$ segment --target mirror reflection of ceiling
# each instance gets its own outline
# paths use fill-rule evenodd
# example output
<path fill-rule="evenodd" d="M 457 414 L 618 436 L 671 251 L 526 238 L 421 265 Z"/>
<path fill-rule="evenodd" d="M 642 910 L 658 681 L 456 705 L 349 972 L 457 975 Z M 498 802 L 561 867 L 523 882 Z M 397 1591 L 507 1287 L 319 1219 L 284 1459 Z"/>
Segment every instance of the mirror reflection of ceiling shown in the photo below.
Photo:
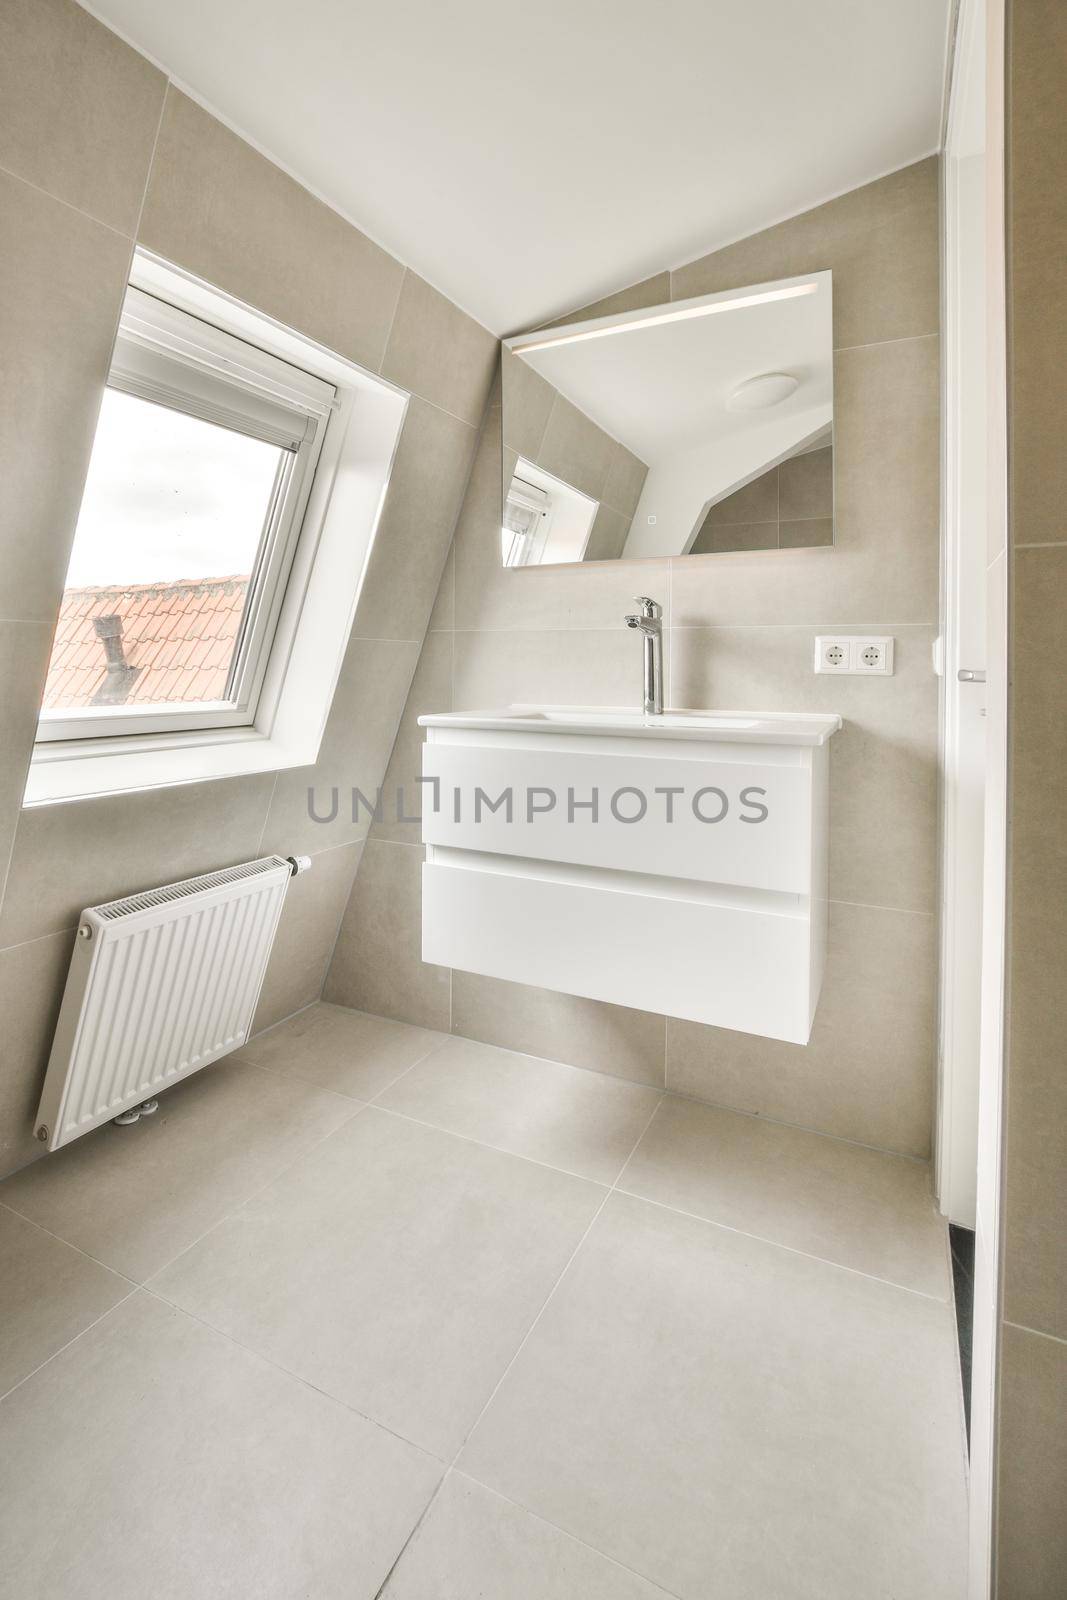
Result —
<path fill-rule="evenodd" d="M 583 430 L 572 417 L 576 442 L 554 456 L 550 450 L 539 466 L 590 493 L 583 456 L 620 446 L 629 457 L 628 477 L 639 481 L 636 505 L 611 494 L 611 473 L 605 474 L 602 496 L 618 530 L 609 548 L 600 532 L 574 560 L 695 554 L 832 544 L 832 433 L 833 405 L 831 273 L 823 272 L 596 321 L 511 341 L 512 354 L 595 426 Z M 552 539 L 512 547 L 511 565 L 561 558 Z M 508 425 L 511 408 L 524 403 L 513 365 L 504 363 L 505 438 L 522 430 Z M 559 428 L 545 429 L 550 444 Z"/>
<path fill-rule="evenodd" d="M 405 5 L 340 4 L 334 0 L 164 0 L 92 0 L 89 9 L 162 66 L 175 80 L 382 245 L 499 336 L 539 325 L 634 282 L 707 253 L 929 155 L 938 148 L 950 0 L 675 0 L 668 8 L 639 0 L 538 0 L 536 7 L 516 0 L 411 0 Z"/>

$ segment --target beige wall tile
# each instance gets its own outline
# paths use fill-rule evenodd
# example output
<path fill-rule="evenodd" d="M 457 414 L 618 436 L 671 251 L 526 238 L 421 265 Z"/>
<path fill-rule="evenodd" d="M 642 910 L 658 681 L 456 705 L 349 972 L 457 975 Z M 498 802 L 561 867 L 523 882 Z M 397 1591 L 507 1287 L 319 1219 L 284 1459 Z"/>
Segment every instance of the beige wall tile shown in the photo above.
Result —
<path fill-rule="evenodd" d="M 73 932 L 65 932 L 0 951 L 0 1013 L 3 1017 L 4 1045 L 0 1058 L 0 1177 L 43 1154 L 42 1147 L 33 1137 L 34 1123 L 74 940 Z"/>
<path fill-rule="evenodd" d="M 621 556 L 631 524 L 632 516 L 616 511 L 603 502 L 596 514 L 583 558 L 584 561 L 615 560 Z"/>
<path fill-rule="evenodd" d="M 451 709 L 453 635 L 440 632 L 427 635 L 406 703 L 383 783 L 383 821 L 373 823 L 372 836 L 417 845 L 421 843 L 421 823 L 417 820 L 422 814 L 422 788 L 417 781 L 420 774 L 425 731 L 418 726 L 418 716 Z"/>
<path fill-rule="evenodd" d="M 673 301 L 765 281 L 827 269 L 833 272 L 835 348 L 936 333 L 939 323 L 937 159 L 932 157 L 682 267 L 671 274 Z"/>
<path fill-rule="evenodd" d="M 442 574 L 428 625 L 428 633 L 443 631 L 450 631 L 454 628 L 455 614 L 455 543 L 450 546 Z"/>
<path fill-rule="evenodd" d="M 997 1593 L 1005 1600 L 1060 1600 L 1067 1563 L 1067 1521 L 1063 1515 L 1067 1499 L 1067 1431 L 1062 1423 L 1067 1412 L 1067 1344 L 1006 1323 L 1001 1333 L 999 1459 L 997 1517 Z"/>
<path fill-rule="evenodd" d="M 450 975 L 448 970 L 421 962 L 421 888 L 422 848 L 372 838 L 365 847 L 360 870 L 345 915 L 323 995 L 330 1002 L 448 1032 L 450 1024 Z"/>
<path fill-rule="evenodd" d="M 552 386 L 526 362 L 501 346 L 501 387 L 504 442 L 516 453 L 534 461 L 538 459 L 556 392 Z"/>
<path fill-rule="evenodd" d="M 936 904 L 938 684 L 932 665 L 933 628 L 907 628 L 895 632 L 894 675 L 889 678 L 837 677 L 813 673 L 814 631 L 808 628 L 673 629 L 670 637 L 674 702 L 682 706 L 748 710 L 838 712 L 845 725 L 830 743 L 830 894 L 832 899 L 910 910 L 933 911 Z M 880 632 L 879 625 L 858 620 L 851 626 L 859 634 Z"/>
<path fill-rule="evenodd" d="M 657 1087 L 664 1084 L 665 1020 L 661 1015 L 455 970 L 452 976 L 452 1028 L 456 1034 L 556 1061 L 561 1061 Z"/>
<path fill-rule="evenodd" d="M 463 710 L 513 704 L 567 704 L 639 707 L 641 696 L 642 653 L 640 636 L 620 625 L 617 629 L 582 632 L 576 630 L 457 633 L 453 683 L 454 709 Z"/>
<path fill-rule="evenodd" d="M 362 851 L 362 842 L 322 851 L 312 857 L 312 869 L 291 879 L 252 1026 L 253 1033 L 269 1027 L 319 998 Z"/>
<path fill-rule="evenodd" d="M 356 636 L 422 641 L 470 473 L 478 438 L 476 430 L 415 396 L 409 405 L 386 498 L 352 628 Z"/>
<path fill-rule="evenodd" d="M 713 553 L 770 550 L 778 550 L 778 521 L 755 523 L 730 522 L 717 525 L 706 520 L 690 551 L 692 555 Z"/>
<path fill-rule="evenodd" d="M 779 523 L 779 547 L 785 549 L 805 548 L 815 546 L 831 546 L 834 542 L 834 527 L 832 517 L 823 519 L 805 519 L 797 521 L 784 520 Z"/>
<path fill-rule="evenodd" d="M 52 627 L 46 623 L 0 621 L 0 684 L 4 685 L 0 699 L 0 903 L 2 900 L 8 865 L 23 796 L 27 771 L 37 727 L 38 714 L 52 641 Z"/>
<path fill-rule="evenodd" d="M 779 467 L 774 467 L 710 507 L 705 520 L 708 525 L 772 522 L 777 522 L 779 509 Z"/>
<path fill-rule="evenodd" d="M 558 393 L 554 399 L 538 457 L 538 464 L 546 470 L 595 499 L 601 500 L 615 453 L 615 442 L 587 416 Z"/>
<path fill-rule="evenodd" d="M 835 349 L 938 333 L 940 293 L 938 219 L 936 200 L 903 210 L 879 226 L 848 234 L 833 251 L 833 307 Z"/>
<path fill-rule="evenodd" d="M 603 499 L 608 505 L 621 511 L 631 518 L 636 510 L 648 471 L 647 465 L 620 443 L 616 441 L 605 484 Z"/>
<path fill-rule="evenodd" d="M 0 510 L 0 617 L 42 620 L 54 626 L 114 337 L 126 285 L 131 251 L 129 241 L 14 178 L 0 172 L 0 345 L 4 353 L 5 380 L 0 407 L 0 477 L 5 485 Z"/>
<path fill-rule="evenodd" d="M 412 271 L 406 271 L 381 370 L 383 376 L 476 427 L 481 422 L 497 366 L 498 342 L 495 337 Z"/>
<path fill-rule="evenodd" d="M 373 371 L 379 369 L 400 292 L 404 267 L 187 97 L 172 89 L 168 94 L 138 237 L 142 244 Z"/>
<path fill-rule="evenodd" d="M 4 109 L 0 140 L 0 166 L 130 237 L 135 231 L 166 86 L 165 75 L 71 0 L 7 0 L 4 12 L 4 47 L 0 55 L 0 102 Z"/>
<path fill-rule="evenodd" d="M 273 781 L 271 773 L 201 784 L 191 784 L 33 808 L 22 811 L 0 921 L 0 948 L 75 926 L 82 908 L 151 887 L 220 868 L 256 856 Z"/>
<path fill-rule="evenodd" d="M 1067 1000 L 1063 980 L 1067 957 L 1067 730 L 1063 705 L 1064 663 L 1067 658 L 1067 547 L 1017 551 L 1015 560 L 1011 757 L 1012 846 L 1009 945 L 1011 1006 L 1009 1015 L 1004 1228 L 1005 1315 L 1011 1320 L 1067 1339 L 1067 1169 L 1063 1157 L 1067 1116 L 1067 1077 L 1063 1069 L 1063 1042 L 1067 1032 Z"/>
<path fill-rule="evenodd" d="M 377 788 L 382 783 L 395 733 L 418 660 L 420 646 L 413 641 L 350 639 L 316 765 L 290 769 L 277 773 L 261 847 L 284 855 L 318 851 L 364 838 L 369 831 Z M 355 788 L 363 793 L 370 809 L 352 792 Z"/>
<path fill-rule="evenodd" d="M 1063 293 L 1063 263 L 1067 249 L 1067 147 L 1063 111 L 1063 64 L 1067 54 L 1067 12 L 1054 0 L 1016 0 L 1008 9 L 1010 37 L 1010 266 L 1007 303 L 1011 324 L 1009 420 L 1012 464 L 1012 535 L 1015 543 L 1067 542 L 1067 522 L 1062 511 L 1067 497 L 1067 453 L 1063 448 L 1062 420 L 1067 409 L 1067 306 Z"/>
<path fill-rule="evenodd" d="M 810 1043 L 805 1047 L 672 1019 L 667 1020 L 667 1088 L 712 1103 L 816 1129 L 877 1147 L 923 1158 L 929 1156 L 934 1069 L 936 934 L 933 916 L 831 903 L 827 970 Z"/>
<path fill-rule="evenodd" d="M 780 519 L 833 518 L 834 493 L 832 449 L 826 448 L 805 453 L 786 460 L 778 467 L 779 483 L 778 512 Z"/>

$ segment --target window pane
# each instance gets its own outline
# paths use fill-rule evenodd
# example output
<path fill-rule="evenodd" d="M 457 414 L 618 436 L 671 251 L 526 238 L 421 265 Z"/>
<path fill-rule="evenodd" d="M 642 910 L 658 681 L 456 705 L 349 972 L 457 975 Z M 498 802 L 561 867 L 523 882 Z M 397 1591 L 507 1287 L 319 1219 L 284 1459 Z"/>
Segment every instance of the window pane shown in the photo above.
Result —
<path fill-rule="evenodd" d="M 44 697 L 45 710 L 71 713 L 95 707 L 145 707 L 218 701 L 223 697 L 261 541 L 280 472 L 291 453 L 272 445 L 110 388 L 105 393 L 72 552 Z"/>

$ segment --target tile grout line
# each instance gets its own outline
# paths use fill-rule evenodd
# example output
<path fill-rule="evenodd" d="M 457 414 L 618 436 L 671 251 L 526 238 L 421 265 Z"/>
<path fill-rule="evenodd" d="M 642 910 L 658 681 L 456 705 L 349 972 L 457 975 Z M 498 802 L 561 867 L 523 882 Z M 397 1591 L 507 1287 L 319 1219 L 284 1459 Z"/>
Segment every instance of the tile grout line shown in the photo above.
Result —
<path fill-rule="evenodd" d="M 0 1407 L 26 1383 L 49 1365 L 108 1317 L 141 1292 L 142 1286 L 133 1282 L 128 1292 L 88 1324 L 42 1362 L 25 1375 L 0 1396 Z"/>
<path fill-rule="evenodd" d="M 390 1580 L 405 1552 L 417 1533 L 471 1437 L 539 1323 L 543 1315 L 611 1195 L 615 1185 L 606 1189 L 594 1213 L 550 1288 L 540 1308 L 530 1324 L 485 1402 L 464 1434 L 460 1443 L 447 1465 L 441 1481 L 420 1517 L 399 1551 L 385 1579 L 375 1595 L 374 1600 L 381 1600 Z M 631 1157 L 659 1108 L 659 1099 L 641 1130 L 630 1152 Z M 629 1160 L 629 1155 L 620 1170 L 620 1176 Z M 470 1140 L 468 1142 L 476 1144 L 480 1141 Z M 513 1152 L 500 1152 L 507 1155 Z M 412 1122 L 417 1119 L 406 1118 Z M 390 1113 L 394 1115 L 403 1115 L 399 1113 Z"/>
<path fill-rule="evenodd" d="M 38 1221 L 25 1215 L 3 1198 L 0 1192 L 0 1207 L 23 1222 L 92 1263 L 92 1264 L 113 1275 L 134 1288 L 140 1287 L 140 1283 L 118 1269 L 109 1265 L 71 1241 L 64 1238 Z"/>
<path fill-rule="evenodd" d="M 116 237 L 128 242 L 131 246 L 135 245 L 135 235 L 86 211 L 30 179 L 25 177 L 8 167 L 0 165 L 0 173 L 17 183 L 79 216 Z"/>
<path fill-rule="evenodd" d="M 775 1239 L 671 1205 L 635 1191 L 621 1188 L 614 1192 L 661 1210 L 734 1235 L 768 1245 L 809 1261 L 883 1285 L 887 1288 L 911 1295 L 936 1305 L 950 1306 L 951 1294 L 941 1297 L 880 1276 L 842 1262 L 822 1257 Z"/>
<path fill-rule="evenodd" d="M 748 1230 L 681 1208 L 620 1186 L 637 1150 L 660 1110 L 664 1101 L 669 1096 L 674 1097 L 671 1091 L 650 1089 L 652 1093 L 658 1094 L 658 1100 L 629 1154 L 626 1158 L 614 1182 L 609 1187 L 600 1180 L 564 1167 L 556 1166 L 551 1163 L 487 1141 L 468 1134 L 463 1134 L 437 1123 L 433 1123 L 383 1104 L 378 1103 L 377 1099 L 366 1103 L 366 1109 L 373 1109 L 383 1113 L 462 1141 L 530 1164 L 595 1186 L 607 1188 L 607 1192 L 596 1215 L 597 1216 L 612 1194 L 616 1192 L 632 1199 L 654 1206 L 658 1209 L 695 1221 L 709 1227 L 717 1228 L 730 1233 L 759 1242 L 831 1268 L 857 1276 L 918 1297 L 936 1304 L 947 1304 L 949 1296 L 944 1297 L 921 1290 L 911 1288 L 907 1285 L 849 1265 L 843 1262 L 820 1256 L 762 1234 L 753 1233 Z M 389 1092 L 391 1086 L 381 1091 L 382 1095 Z M 845 1144 L 849 1141 L 837 1141 Z M 823 1135 L 812 1135 L 817 1138 Z M 422 1061 L 430 1058 L 426 1056 Z"/>
<path fill-rule="evenodd" d="M 546 1517 L 541 1512 L 536 1512 L 496 1488 L 484 1483 L 469 1472 L 457 1467 L 451 1467 L 448 1472 L 473 1484 L 484 1492 L 499 1499 L 549 1528 L 623 1572 L 633 1575 L 670 1600 L 684 1600 L 676 1591 L 666 1589 L 661 1582 L 629 1566 Z"/>
<path fill-rule="evenodd" d="M 136 1287 L 134 1292 L 145 1294 L 180 1317 L 188 1318 L 211 1333 L 314 1394 L 394 1438 L 440 1465 L 445 1467 L 445 1461 L 430 1450 L 354 1406 L 339 1396 L 328 1391 L 259 1350 L 243 1342 L 227 1331 L 218 1327 L 202 1315 L 172 1301 L 165 1294 L 146 1283 Z"/>
<path fill-rule="evenodd" d="M 755 1111 L 748 1111 L 720 1101 L 708 1100 L 672 1087 L 668 1084 L 665 1091 L 677 1099 L 778 1127 L 789 1128 L 801 1133 L 870 1152 L 880 1156 L 907 1161 L 928 1168 L 932 1167 L 930 1158 L 874 1145 L 823 1130 L 777 1118 Z"/>
<path fill-rule="evenodd" d="M 199 1235 L 156 1268 L 141 1282 L 140 1287 L 147 1288 L 165 1271 L 204 1240 L 225 1222 L 229 1221 L 304 1158 L 310 1155 L 331 1137 L 346 1127 L 367 1108 L 366 1103 L 355 1101 L 343 1096 L 335 1096 L 353 1109 L 332 1129 L 318 1138 L 273 1173 L 270 1178 L 245 1195 L 228 1210 L 217 1218 Z M 270 1070 L 250 1061 L 245 1064 L 265 1072 Z"/>
<path fill-rule="evenodd" d="M 148 159 L 144 184 L 133 231 L 133 243 L 136 250 L 150 187 L 167 105 L 170 97 L 171 81 L 168 75 L 165 78 L 158 119 Z"/>
<path fill-rule="evenodd" d="M 159 1266 L 154 1268 L 146 1278 L 132 1278 L 117 1267 L 111 1267 L 108 1261 L 103 1261 L 78 1245 L 70 1242 L 69 1238 L 63 1238 L 58 1234 L 51 1234 L 50 1238 L 55 1238 L 63 1245 L 69 1245 L 70 1250 L 76 1250 L 90 1261 L 96 1262 L 96 1266 L 101 1267 L 121 1278 L 125 1278 L 126 1283 L 131 1283 L 138 1288 L 146 1288 L 156 1278 L 189 1250 L 213 1233 L 221 1222 L 226 1222 L 246 1205 L 260 1196 L 277 1178 L 281 1178 L 293 1166 L 330 1138 L 344 1128 L 366 1109 L 367 1101 L 356 1101 L 345 1094 L 337 1094 L 332 1090 L 323 1090 L 322 1085 L 307 1085 L 306 1079 L 300 1078 L 301 1085 L 310 1088 L 315 1088 L 323 1094 L 329 1094 L 339 1101 L 346 1101 L 347 1106 L 353 1107 L 348 1116 L 342 1119 L 335 1128 L 331 1128 L 330 1133 L 324 1133 L 298 1154 L 294 1156 L 292 1162 L 287 1162 L 268 1178 L 245 1195 L 226 1211 L 219 1216 L 200 1234 L 163 1262 Z M 50 1230 L 44 1227 L 31 1216 L 27 1216 L 9 1201 L 3 1198 L 2 1186 L 0 1189 L 0 1204 L 6 1210 L 11 1211 L 25 1222 L 32 1222 L 32 1226 L 39 1227 L 43 1234 L 50 1234 Z M 283 1075 L 276 1072 L 270 1072 L 269 1067 L 260 1067 L 258 1061 L 245 1061 L 245 1066 L 252 1067 L 258 1072 L 266 1072 L 269 1077 L 279 1078 Z M 19 1168 L 19 1171 L 29 1171 L 29 1168 Z M 29 1166 L 38 1166 L 33 1161 Z M 11 1178 L 17 1175 L 11 1172 Z M 293 1015 L 298 1016 L 299 1012 Z"/>
<path fill-rule="evenodd" d="M 1035 1337 L 1049 1340 L 1055 1344 L 1067 1346 L 1067 1337 L 1059 1336 L 1041 1329 L 1034 1328 L 1028 1325 L 1017 1322 L 1005 1316 L 1002 1320 L 1005 1325 Z"/>

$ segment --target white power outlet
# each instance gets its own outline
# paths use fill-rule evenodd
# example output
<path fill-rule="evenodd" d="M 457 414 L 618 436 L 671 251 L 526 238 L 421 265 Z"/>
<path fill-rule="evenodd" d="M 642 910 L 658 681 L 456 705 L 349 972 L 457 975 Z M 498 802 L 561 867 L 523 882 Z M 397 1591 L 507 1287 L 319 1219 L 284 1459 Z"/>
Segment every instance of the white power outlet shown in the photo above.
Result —
<path fill-rule="evenodd" d="M 815 637 L 815 673 L 849 673 L 850 668 L 851 640 L 847 637 Z"/>
<path fill-rule="evenodd" d="M 814 670 L 817 674 L 860 675 L 893 675 L 893 638 L 885 636 L 818 636 L 815 640 Z"/>

